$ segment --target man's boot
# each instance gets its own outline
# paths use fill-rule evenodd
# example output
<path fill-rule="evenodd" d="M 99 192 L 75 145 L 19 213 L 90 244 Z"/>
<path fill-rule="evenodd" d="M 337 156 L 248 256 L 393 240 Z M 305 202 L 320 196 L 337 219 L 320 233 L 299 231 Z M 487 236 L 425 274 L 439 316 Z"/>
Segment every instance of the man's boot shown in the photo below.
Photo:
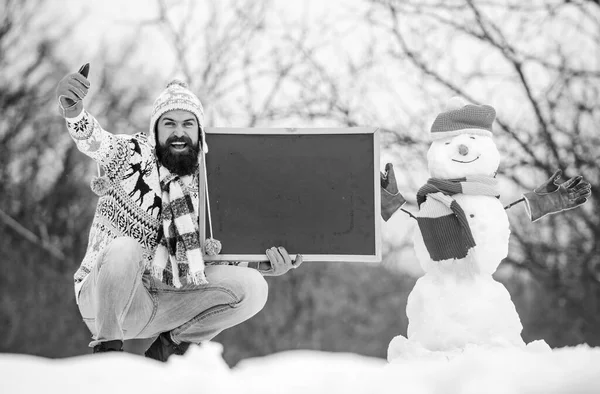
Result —
<path fill-rule="evenodd" d="M 169 332 L 162 332 L 158 337 L 146 351 L 145 353 L 145 357 L 153 359 L 164 362 L 173 354 L 182 355 L 186 352 L 189 347 L 190 343 L 183 342 L 179 344 L 175 344 L 172 340 Z"/>
<path fill-rule="evenodd" d="M 111 352 L 114 351 L 122 352 L 123 341 L 119 340 L 110 340 L 112 341 L 107 341 L 99 343 L 99 344 L 94 346 L 93 351 L 93 353 Z"/>

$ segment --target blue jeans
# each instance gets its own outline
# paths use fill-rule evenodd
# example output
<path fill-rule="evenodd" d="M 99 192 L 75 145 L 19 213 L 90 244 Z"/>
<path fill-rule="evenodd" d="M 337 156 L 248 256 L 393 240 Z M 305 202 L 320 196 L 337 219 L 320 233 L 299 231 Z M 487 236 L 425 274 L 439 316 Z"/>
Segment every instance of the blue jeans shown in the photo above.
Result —
<path fill-rule="evenodd" d="M 181 288 L 171 287 L 152 277 L 144 267 L 141 247 L 134 238 L 120 237 L 111 242 L 99 259 L 93 270 L 86 279 L 79 293 L 79 308 L 84 321 L 92 333 L 93 341 L 88 345 L 92 347 L 101 342 L 111 340 L 123 340 L 125 350 L 141 354 L 161 332 L 171 331 L 171 339 L 177 344 L 182 342 L 199 343 L 212 339 L 219 333 L 252 317 L 264 307 L 268 294 L 268 286 L 262 275 L 254 269 L 227 265 L 207 266 L 205 271 L 209 284 L 197 286 L 183 282 Z"/>

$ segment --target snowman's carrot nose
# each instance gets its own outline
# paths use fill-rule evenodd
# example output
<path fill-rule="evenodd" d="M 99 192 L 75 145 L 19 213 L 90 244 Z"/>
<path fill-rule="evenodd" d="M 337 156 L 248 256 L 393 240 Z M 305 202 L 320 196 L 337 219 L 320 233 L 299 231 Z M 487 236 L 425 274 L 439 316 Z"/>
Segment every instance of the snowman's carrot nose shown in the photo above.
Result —
<path fill-rule="evenodd" d="M 458 146 L 459 154 L 465 156 L 467 155 L 469 151 L 467 146 L 462 144 L 461 144 Z"/>

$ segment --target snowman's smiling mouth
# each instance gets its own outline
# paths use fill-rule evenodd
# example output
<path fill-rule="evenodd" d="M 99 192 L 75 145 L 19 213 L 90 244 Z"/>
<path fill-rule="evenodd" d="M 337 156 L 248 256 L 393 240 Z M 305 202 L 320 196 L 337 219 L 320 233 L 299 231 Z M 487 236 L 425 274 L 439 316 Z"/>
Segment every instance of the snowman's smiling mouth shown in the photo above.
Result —
<path fill-rule="evenodd" d="M 471 163 L 479 159 L 481 157 L 479 156 L 478 156 L 472 160 L 468 161 L 461 161 L 453 159 L 452 160 L 452 161 L 465 164 L 467 163 Z"/>

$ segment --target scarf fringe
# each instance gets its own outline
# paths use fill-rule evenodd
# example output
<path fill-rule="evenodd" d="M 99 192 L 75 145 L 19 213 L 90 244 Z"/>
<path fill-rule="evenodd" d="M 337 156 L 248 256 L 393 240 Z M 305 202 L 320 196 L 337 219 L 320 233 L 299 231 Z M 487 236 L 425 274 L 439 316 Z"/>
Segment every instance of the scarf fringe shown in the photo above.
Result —
<path fill-rule="evenodd" d="M 197 286 L 201 285 L 205 285 L 209 283 L 206 277 L 204 272 L 200 271 L 199 272 L 193 273 L 188 273 L 187 277 L 188 283 L 192 283 Z"/>
<path fill-rule="evenodd" d="M 163 272 L 164 272 L 163 268 L 162 268 L 158 266 L 154 265 L 150 267 L 150 269 L 151 275 L 158 280 L 162 282 L 163 280 Z"/>
<path fill-rule="evenodd" d="M 179 278 L 179 277 L 178 273 L 177 275 L 173 274 L 173 279 L 172 277 L 173 285 L 176 288 L 181 288 L 182 286 L 182 284 Z"/>

